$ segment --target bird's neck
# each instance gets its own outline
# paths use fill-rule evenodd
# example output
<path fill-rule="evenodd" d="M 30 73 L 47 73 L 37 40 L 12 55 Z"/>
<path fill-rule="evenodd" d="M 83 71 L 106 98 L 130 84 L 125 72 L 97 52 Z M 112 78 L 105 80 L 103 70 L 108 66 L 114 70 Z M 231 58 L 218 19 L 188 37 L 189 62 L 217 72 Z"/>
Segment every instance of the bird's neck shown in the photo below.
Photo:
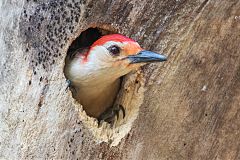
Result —
<path fill-rule="evenodd" d="M 114 79 L 116 80 L 106 81 L 105 82 L 99 81 L 89 81 L 87 84 L 86 82 L 83 84 L 80 83 L 80 84 L 75 85 L 77 89 L 83 91 L 84 94 L 87 95 L 91 95 L 91 97 L 96 97 L 100 95 L 100 94 L 104 94 L 109 91 L 111 91 L 114 87 L 115 86 L 120 84 L 120 79 Z"/>
<path fill-rule="evenodd" d="M 82 104 L 84 109 L 88 115 L 96 118 L 107 109 L 107 108 L 112 106 L 119 90 L 120 84 L 120 79 L 117 79 L 113 81 L 107 81 L 107 83 L 103 83 L 93 82 L 89 83 L 89 85 L 80 85 L 82 84 L 76 85 L 79 87 L 76 87 L 76 93 L 74 97 L 75 98 Z"/>

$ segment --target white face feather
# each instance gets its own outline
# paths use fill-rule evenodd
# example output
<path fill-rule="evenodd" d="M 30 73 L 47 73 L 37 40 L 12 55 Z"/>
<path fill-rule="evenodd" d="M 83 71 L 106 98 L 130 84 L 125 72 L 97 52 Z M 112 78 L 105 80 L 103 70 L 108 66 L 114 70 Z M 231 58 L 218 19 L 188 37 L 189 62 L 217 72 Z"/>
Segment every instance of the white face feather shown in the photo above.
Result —
<path fill-rule="evenodd" d="M 116 57 L 115 57 L 109 53 L 108 49 L 107 48 L 113 45 L 117 45 L 121 48 L 125 44 L 123 43 L 111 41 L 106 43 L 102 46 L 97 46 L 92 49 L 88 56 L 87 62 L 83 62 L 83 58 L 76 58 L 72 60 L 70 65 L 69 66 L 68 75 L 69 79 L 75 83 L 77 83 L 80 85 L 99 85 L 104 84 L 111 83 L 120 77 L 130 72 L 132 70 L 129 68 L 125 66 L 127 65 L 120 65 L 114 66 L 113 64 L 122 56 Z"/>

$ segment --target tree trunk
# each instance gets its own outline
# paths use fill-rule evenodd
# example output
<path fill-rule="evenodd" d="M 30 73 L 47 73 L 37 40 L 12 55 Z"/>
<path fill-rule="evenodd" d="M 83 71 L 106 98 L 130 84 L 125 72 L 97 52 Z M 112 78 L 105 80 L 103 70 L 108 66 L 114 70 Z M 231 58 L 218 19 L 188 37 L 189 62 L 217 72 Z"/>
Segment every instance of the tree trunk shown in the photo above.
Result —
<path fill-rule="evenodd" d="M 1 0 L 0 5 L 0 46 L 1 50 L 0 59 L 0 158 L 7 159 L 131 159 L 174 159 L 218 159 L 227 160 L 240 159 L 240 14 L 240 0 L 172 0 L 168 1 L 158 0 L 140 1 L 112 0 L 72 0 L 66 1 L 43 0 Z M 80 105 L 73 99 L 70 91 L 66 90 L 66 80 L 63 72 L 64 60 L 70 45 L 84 30 L 97 27 L 101 31 L 110 33 L 117 32 L 135 39 L 144 48 L 168 55 L 168 61 L 160 64 L 153 64 L 145 66 L 137 73 L 133 73 L 125 77 L 119 99 L 127 109 L 126 117 L 112 128 L 105 123 L 98 128 L 96 120 L 87 116 Z"/>

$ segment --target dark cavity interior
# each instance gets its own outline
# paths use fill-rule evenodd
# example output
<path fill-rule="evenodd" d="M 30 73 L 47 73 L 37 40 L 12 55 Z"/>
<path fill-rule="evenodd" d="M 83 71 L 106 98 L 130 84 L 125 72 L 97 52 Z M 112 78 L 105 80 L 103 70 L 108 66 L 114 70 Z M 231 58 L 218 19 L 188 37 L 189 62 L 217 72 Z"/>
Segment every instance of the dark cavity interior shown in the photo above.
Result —
<path fill-rule="evenodd" d="M 110 31 L 109 31 L 99 28 L 88 28 L 88 29 L 82 32 L 79 37 L 76 38 L 72 43 L 68 50 L 67 54 L 69 54 L 76 50 L 80 48 L 90 47 L 94 42 L 102 36 L 105 35 L 114 33 Z"/>

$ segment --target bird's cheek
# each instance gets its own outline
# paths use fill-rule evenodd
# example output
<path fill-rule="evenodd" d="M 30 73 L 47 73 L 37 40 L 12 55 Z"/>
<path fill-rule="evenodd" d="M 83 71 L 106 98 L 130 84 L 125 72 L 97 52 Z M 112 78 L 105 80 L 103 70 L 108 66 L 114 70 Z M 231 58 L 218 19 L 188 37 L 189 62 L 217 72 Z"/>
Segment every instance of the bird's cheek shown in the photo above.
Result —
<path fill-rule="evenodd" d="M 129 60 L 128 59 L 124 59 L 126 60 L 116 61 L 112 66 L 112 67 L 116 67 L 128 70 L 128 71 L 135 70 L 139 68 L 144 65 L 146 64 L 144 63 L 137 63 L 131 64 Z"/>
<path fill-rule="evenodd" d="M 127 67 L 130 68 L 131 70 L 135 70 L 138 69 L 145 64 L 141 63 L 134 63 L 136 64 L 131 64 Z"/>
<path fill-rule="evenodd" d="M 115 61 L 112 66 L 115 67 L 122 67 L 120 68 L 125 67 L 129 66 L 129 61 L 127 60 L 118 60 L 120 61 Z"/>

